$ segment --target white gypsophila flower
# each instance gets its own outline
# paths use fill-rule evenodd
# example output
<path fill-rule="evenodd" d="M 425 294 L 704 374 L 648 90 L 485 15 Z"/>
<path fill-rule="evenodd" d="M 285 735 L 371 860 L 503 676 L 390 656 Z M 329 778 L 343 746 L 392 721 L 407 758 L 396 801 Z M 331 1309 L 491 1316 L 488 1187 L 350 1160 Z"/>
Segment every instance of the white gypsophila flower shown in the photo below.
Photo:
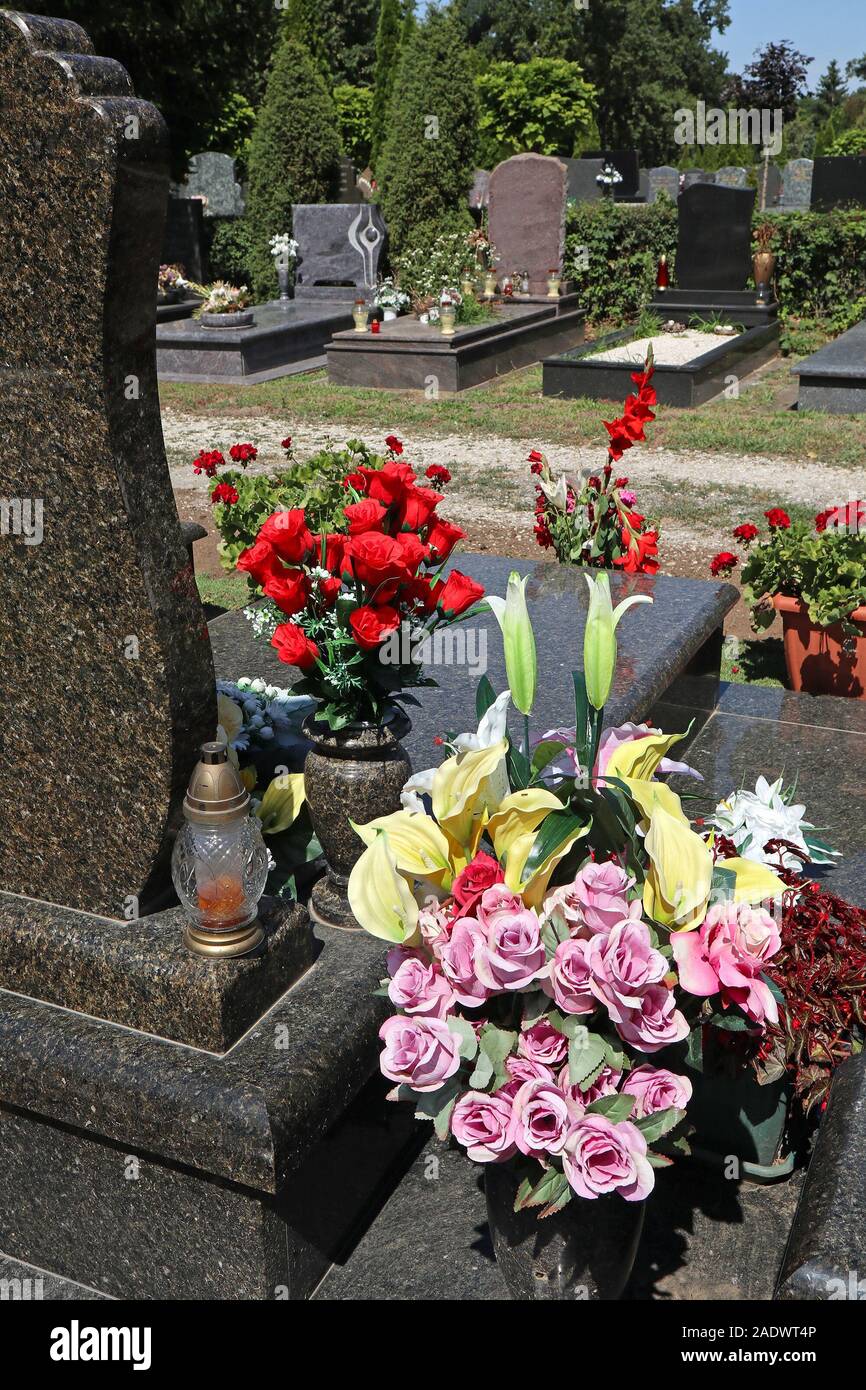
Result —
<path fill-rule="evenodd" d="M 764 776 L 759 776 L 754 792 L 741 789 L 718 804 L 707 823 L 731 839 L 741 857 L 758 863 L 775 864 L 781 863 L 788 869 L 799 869 L 802 861 L 789 850 L 767 853 L 765 847 L 769 841 L 784 840 L 802 850 L 813 864 L 830 863 L 838 853 L 809 833 L 816 827 L 804 819 L 805 805 L 792 803 L 793 789 L 784 790 L 781 776 L 771 785 Z"/>

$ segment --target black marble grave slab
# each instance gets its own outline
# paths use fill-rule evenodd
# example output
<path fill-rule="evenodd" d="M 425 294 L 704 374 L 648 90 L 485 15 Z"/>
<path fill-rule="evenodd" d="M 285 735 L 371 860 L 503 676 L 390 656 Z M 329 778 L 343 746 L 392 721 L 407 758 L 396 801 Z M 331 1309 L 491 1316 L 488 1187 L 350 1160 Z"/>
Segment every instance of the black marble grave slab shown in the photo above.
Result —
<path fill-rule="evenodd" d="M 647 307 L 665 322 L 672 320 L 690 325 L 698 322 L 719 319 L 746 328 L 764 326 L 774 323 L 778 316 L 779 305 L 776 300 L 758 302 L 756 290 L 700 290 L 673 288 L 656 294 Z"/>
<path fill-rule="evenodd" d="M 800 409 L 812 409 L 838 414 L 866 413 L 866 321 L 862 321 L 794 367 L 791 372 L 799 378 L 798 404 Z"/>
<path fill-rule="evenodd" d="M 248 328 L 211 328 L 192 318 L 158 324 L 156 336 L 158 373 L 161 379 L 247 385 L 323 366 L 325 347 L 332 335 L 352 323 L 351 304 L 345 301 L 296 301 L 276 302 L 254 306 L 255 322 Z"/>

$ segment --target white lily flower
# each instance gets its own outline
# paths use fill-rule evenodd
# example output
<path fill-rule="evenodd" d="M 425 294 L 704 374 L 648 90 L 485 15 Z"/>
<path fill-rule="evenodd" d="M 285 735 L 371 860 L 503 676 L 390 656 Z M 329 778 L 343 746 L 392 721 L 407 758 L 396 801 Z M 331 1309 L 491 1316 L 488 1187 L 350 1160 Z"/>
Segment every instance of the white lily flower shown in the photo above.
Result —
<path fill-rule="evenodd" d="M 508 707 L 511 697 L 510 689 L 505 689 L 495 700 L 482 717 L 475 732 L 470 731 L 456 736 L 449 745 L 454 753 L 477 751 L 497 745 L 505 737 Z M 425 811 L 423 795 L 432 796 L 433 780 L 436 769 L 430 768 L 414 774 L 404 785 L 400 797 L 403 808 L 410 811 Z"/>
<path fill-rule="evenodd" d="M 800 849 L 813 864 L 830 863 L 839 852 L 821 844 L 806 833 L 815 827 L 804 819 L 806 808 L 804 804 L 788 804 L 781 777 L 771 784 L 761 775 L 757 780 L 755 791 L 739 790 L 718 804 L 713 815 L 706 821 L 732 841 L 741 857 L 758 863 L 775 864 L 780 860 L 779 852 L 765 853 L 765 847 L 768 842 L 781 839 Z M 782 850 L 781 862 L 787 869 L 799 869 L 802 861 L 792 851 Z"/>

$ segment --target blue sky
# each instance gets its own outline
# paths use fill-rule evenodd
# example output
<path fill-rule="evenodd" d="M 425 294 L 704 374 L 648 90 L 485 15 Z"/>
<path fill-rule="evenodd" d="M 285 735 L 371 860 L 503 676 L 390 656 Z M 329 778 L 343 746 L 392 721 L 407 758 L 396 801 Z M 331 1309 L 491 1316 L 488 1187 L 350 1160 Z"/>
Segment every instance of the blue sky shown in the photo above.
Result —
<path fill-rule="evenodd" d="M 796 48 L 815 59 L 809 71 L 809 83 L 812 88 L 833 57 L 844 69 L 845 63 L 866 53 L 866 3 L 862 0 L 729 0 L 730 24 L 723 34 L 714 36 L 715 46 L 728 53 L 730 69 L 740 72 L 751 59 L 755 48 L 763 47 L 767 42 L 789 39 Z"/>

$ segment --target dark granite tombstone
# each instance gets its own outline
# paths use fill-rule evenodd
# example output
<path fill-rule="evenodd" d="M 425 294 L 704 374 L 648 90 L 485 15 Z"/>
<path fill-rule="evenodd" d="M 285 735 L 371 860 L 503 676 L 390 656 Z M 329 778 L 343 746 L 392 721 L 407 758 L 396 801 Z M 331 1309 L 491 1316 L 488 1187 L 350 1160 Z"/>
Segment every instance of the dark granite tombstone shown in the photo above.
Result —
<path fill-rule="evenodd" d="M 701 184 L 696 184 L 683 190 L 678 203 L 679 232 L 676 265 L 677 288 L 685 290 L 744 290 L 751 268 L 751 219 L 755 196 L 754 190 Z"/>
<path fill-rule="evenodd" d="M 562 158 L 561 162 L 565 165 L 567 173 L 567 200 L 578 202 L 592 202 L 600 200 L 604 195 L 598 180 L 604 162 L 600 159 L 580 159 Z"/>
<path fill-rule="evenodd" d="M 339 162 L 339 180 L 338 203 L 349 205 L 364 202 L 364 195 L 358 186 L 356 170 L 353 161 L 346 156 L 341 156 Z"/>
<path fill-rule="evenodd" d="M 761 210 L 771 210 L 777 208 L 780 202 L 782 191 L 782 172 L 776 164 L 760 164 L 758 168 L 757 188 L 758 192 L 758 204 Z"/>
<path fill-rule="evenodd" d="M 165 125 L 155 108 L 135 100 L 127 74 L 115 61 L 93 57 L 90 42 L 77 25 L 7 14 L 0 17 L 2 88 L 16 97 L 0 105 L 0 250 L 7 292 L 0 301 L 0 375 L 5 442 L 0 493 L 42 516 L 39 544 L 17 535 L 3 537 L 0 619 L 0 696 L 5 713 L 0 762 L 0 797 L 22 832 L 0 836 L 0 890 L 123 920 L 132 901 L 144 913 L 165 891 L 170 840 L 198 743 L 214 734 L 215 710 L 213 669 L 192 569 L 184 548 L 163 448 L 154 358 L 155 291 L 168 186 Z"/>
<path fill-rule="evenodd" d="M 672 201 L 676 202 L 679 195 L 679 185 L 680 175 L 678 170 L 671 166 L 659 166 L 648 170 L 648 186 L 647 199 L 648 203 L 654 203 L 660 193 L 666 194 Z"/>
<path fill-rule="evenodd" d="M 621 174 L 622 182 L 615 186 L 614 195 L 617 200 L 632 201 L 639 197 L 639 162 L 637 150 L 629 150 L 619 149 L 617 150 L 595 150 L 585 151 L 583 157 L 587 159 L 598 158 L 611 165 Z"/>
<path fill-rule="evenodd" d="M 800 409 L 819 410 L 835 414 L 866 413 L 866 319 L 847 331 L 792 368 L 792 372 L 799 377 L 798 405 Z"/>
<path fill-rule="evenodd" d="M 174 264 L 182 266 L 187 278 L 199 284 L 207 282 L 208 276 L 207 259 L 204 248 L 204 205 L 202 199 L 181 197 L 169 195 L 165 220 L 165 231 L 160 262 L 164 264 Z"/>
<path fill-rule="evenodd" d="M 854 206 L 866 207 L 866 155 L 837 157 L 820 157 L 815 160 L 811 192 L 811 206 L 818 210 L 829 210 L 835 207 Z"/>
<path fill-rule="evenodd" d="M 566 199 L 566 169 L 561 161 L 552 157 L 529 153 L 515 156 L 499 164 L 490 177 L 488 222 L 490 237 L 496 250 L 503 273 L 519 269 L 528 273 L 531 294 L 546 294 L 548 272 L 553 268 L 561 275 L 564 255 Z"/>
<path fill-rule="evenodd" d="M 376 284 L 385 245 L 387 230 L 380 211 L 376 205 L 322 204 L 293 206 L 293 234 L 298 243 L 295 292 L 298 299 L 312 299 L 349 301 L 370 295 Z"/>
<path fill-rule="evenodd" d="M 783 210 L 807 210 L 811 203 L 814 160 L 802 158 L 788 161 L 782 173 L 782 185 L 779 204 Z"/>
<path fill-rule="evenodd" d="M 204 217 L 238 217 L 244 215 L 245 205 L 242 190 L 236 179 L 236 169 L 235 160 L 227 154 L 209 151 L 192 156 L 187 177 L 182 187 L 186 198 L 200 198 L 203 202 Z"/>

